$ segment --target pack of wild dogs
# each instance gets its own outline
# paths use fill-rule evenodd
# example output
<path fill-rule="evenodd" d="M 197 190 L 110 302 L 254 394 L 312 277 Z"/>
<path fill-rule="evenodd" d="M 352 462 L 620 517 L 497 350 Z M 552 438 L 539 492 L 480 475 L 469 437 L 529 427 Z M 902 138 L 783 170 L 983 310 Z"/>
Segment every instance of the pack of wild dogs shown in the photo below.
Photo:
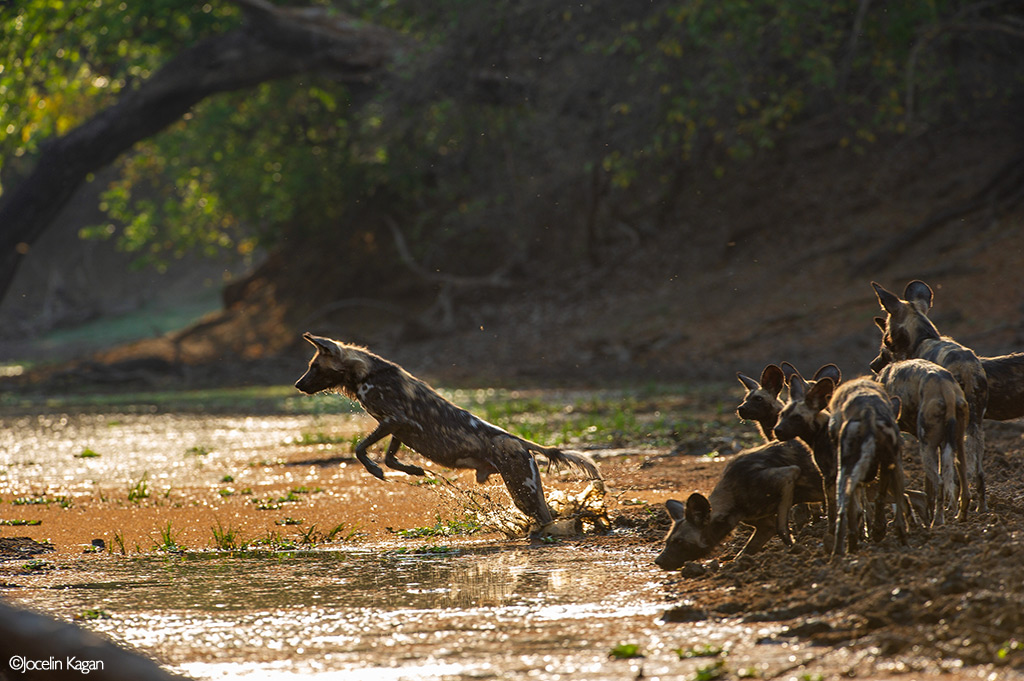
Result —
<path fill-rule="evenodd" d="M 808 381 L 788 362 L 766 365 L 759 380 L 736 374 L 748 392 L 736 411 L 740 418 L 756 422 L 766 443 L 732 457 L 709 497 L 693 492 L 684 504 L 671 499 L 665 504 L 673 522 L 656 564 L 669 571 L 710 554 L 741 523 L 754 528 L 740 554 L 754 554 L 774 536 L 791 545 L 790 516 L 792 508 L 822 504 L 828 522 L 825 545 L 836 557 L 856 548 L 866 534 L 878 542 L 888 530 L 887 509 L 891 507 L 898 539 L 906 545 L 909 523 L 940 525 L 952 511 L 962 521 L 971 510 L 986 513 L 983 419 L 1006 420 L 1024 416 L 1024 353 L 985 358 L 940 333 L 928 317 L 934 293 L 923 281 L 911 281 L 901 298 L 872 282 L 885 317 L 874 318 L 882 334 L 879 354 L 869 364 L 872 374 L 844 381 L 836 364 L 823 365 Z M 396 459 L 402 444 L 441 466 L 475 470 L 477 483 L 499 474 L 515 506 L 531 519 L 533 532 L 540 535 L 553 524 L 535 455 L 545 456 L 551 464 L 573 467 L 593 481 L 602 478 L 596 464 L 585 454 L 540 445 L 510 433 L 462 409 L 399 366 L 360 347 L 307 333 L 304 337 L 317 350 L 295 387 L 306 394 L 337 390 L 359 403 L 379 425 L 354 448 L 357 459 L 375 477 L 384 479 L 383 469 L 368 456 L 368 447 L 390 436 L 383 464 L 411 475 L 425 475 L 423 468 Z M 905 489 L 900 430 L 916 437 L 924 478 L 924 492 Z M 782 388 L 788 386 L 788 402 L 781 402 Z"/>
<path fill-rule="evenodd" d="M 887 509 L 892 508 L 892 522 L 900 542 L 906 546 L 909 523 L 917 521 L 929 528 L 945 523 L 950 512 L 963 521 L 971 511 L 987 512 L 984 466 L 984 419 L 1007 420 L 1024 416 L 1024 353 L 979 358 L 970 348 L 940 334 L 928 317 L 934 295 L 928 284 L 915 280 L 907 284 L 902 298 L 872 282 L 879 303 L 886 316 L 874 320 L 882 334 L 879 354 L 868 364 L 872 374 L 845 381 L 835 364 L 824 365 L 808 381 L 789 363 L 766 365 L 759 380 L 737 374 L 747 393 L 736 411 L 740 418 L 756 422 L 766 443 L 733 457 L 709 497 L 694 492 L 684 504 L 670 499 L 666 505 L 673 522 L 657 564 L 670 570 L 706 556 L 742 522 L 755 529 L 738 555 L 756 553 L 775 533 L 787 545 L 793 544 L 789 526 L 791 508 L 801 504 L 823 504 L 828 522 L 824 545 L 834 558 L 856 548 L 865 535 L 879 542 L 888 530 Z M 905 489 L 900 431 L 916 437 L 924 481 L 924 492 Z M 783 387 L 788 385 L 788 401 L 779 399 Z"/>

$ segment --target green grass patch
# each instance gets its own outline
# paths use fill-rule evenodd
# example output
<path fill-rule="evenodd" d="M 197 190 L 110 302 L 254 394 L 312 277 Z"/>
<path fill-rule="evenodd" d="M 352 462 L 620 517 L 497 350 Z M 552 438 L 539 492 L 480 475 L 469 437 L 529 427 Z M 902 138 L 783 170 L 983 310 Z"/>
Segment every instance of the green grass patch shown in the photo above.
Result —
<path fill-rule="evenodd" d="M 725 652 L 722 647 L 710 644 L 705 644 L 683 649 L 684 648 L 675 649 L 674 651 L 680 659 L 685 659 L 707 657 L 716 657 L 721 655 Z"/>
<path fill-rule="evenodd" d="M 74 615 L 73 619 L 77 621 L 85 621 L 105 619 L 111 619 L 111 615 L 104 610 L 96 609 L 86 609 Z"/>
<path fill-rule="evenodd" d="M 33 520 L 19 519 L 4 519 L 0 521 L 0 526 L 36 526 L 41 525 L 42 521 L 37 519 Z"/>
<path fill-rule="evenodd" d="M 142 500 L 150 497 L 150 493 L 147 479 L 148 475 L 144 474 L 140 480 L 129 484 L 127 495 L 128 501 L 132 503 L 137 503 Z"/>
<path fill-rule="evenodd" d="M 640 650 L 639 644 L 619 644 L 613 647 L 609 652 L 608 656 L 615 659 L 630 659 L 644 657 Z"/>
<path fill-rule="evenodd" d="M 179 544 L 177 540 L 180 532 L 175 532 L 172 528 L 172 524 L 169 522 L 159 530 L 159 538 L 154 544 L 154 549 L 165 552 L 171 553 L 184 551 L 184 547 Z"/>
<path fill-rule="evenodd" d="M 37 497 L 22 497 L 16 498 L 11 501 L 12 505 L 20 506 L 29 505 L 44 505 L 57 504 L 62 508 L 72 508 L 73 502 L 69 496 L 61 495 L 51 497 L 47 495 L 42 495 Z"/>
<path fill-rule="evenodd" d="M 483 530 L 479 522 L 467 516 L 459 519 L 442 520 L 439 514 L 434 525 L 416 528 L 395 530 L 391 528 L 386 528 L 391 532 L 403 538 L 447 537 L 461 535 L 471 535 Z"/>

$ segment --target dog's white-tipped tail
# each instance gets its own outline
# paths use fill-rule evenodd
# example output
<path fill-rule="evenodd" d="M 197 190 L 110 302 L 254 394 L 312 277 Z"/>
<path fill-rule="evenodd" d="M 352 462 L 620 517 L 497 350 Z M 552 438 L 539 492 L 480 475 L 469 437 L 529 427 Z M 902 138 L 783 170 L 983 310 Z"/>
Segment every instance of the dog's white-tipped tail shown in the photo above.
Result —
<path fill-rule="evenodd" d="M 580 471 L 586 474 L 588 479 L 595 480 L 603 479 L 595 462 L 588 456 L 582 453 L 564 451 L 557 448 L 538 448 L 537 450 L 548 458 L 551 463 L 557 466 L 563 465 Z"/>

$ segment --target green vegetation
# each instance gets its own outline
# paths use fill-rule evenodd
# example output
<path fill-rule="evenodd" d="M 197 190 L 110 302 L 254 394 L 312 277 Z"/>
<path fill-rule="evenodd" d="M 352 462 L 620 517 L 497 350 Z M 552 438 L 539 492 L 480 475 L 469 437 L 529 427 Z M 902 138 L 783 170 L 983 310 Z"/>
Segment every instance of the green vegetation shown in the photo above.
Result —
<path fill-rule="evenodd" d="M 79 621 L 86 621 L 104 619 L 111 619 L 111 615 L 106 611 L 99 609 L 85 609 L 74 616 L 73 619 Z"/>
<path fill-rule="evenodd" d="M 1014 653 L 1019 653 L 1024 650 L 1024 642 L 1013 639 L 1002 644 L 997 652 L 997 658 L 1001 661 L 1005 661 Z"/>
<path fill-rule="evenodd" d="M 608 656 L 615 659 L 628 659 L 644 657 L 637 644 L 618 644 L 611 649 Z"/>
<path fill-rule="evenodd" d="M 169 520 L 164 526 L 159 529 L 159 538 L 154 544 L 154 549 L 168 553 L 178 553 L 186 549 L 178 543 L 177 538 L 181 532 L 176 532 L 172 529 L 172 525 Z"/>
<path fill-rule="evenodd" d="M 214 541 L 214 547 L 221 550 L 230 551 L 238 550 L 244 548 L 245 544 L 240 539 L 239 531 L 232 527 L 224 528 L 218 518 L 216 527 L 211 527 Z"/>
<path fill-rule="evenodd" d="M 137 503 L 142 500 L 150 497 L 150 493 L 147 479 L 149 474 L 144 474 L 138 481 L 129 484 L 127 495 L 128 502 Z"/>
<path fill-rule="evenodd" d="M 446 537 L 471 535 L 481 531 L 482 527 L 478 521 L 468 516 L 458 519 L 442 520 L 439 513 L 433 526 L 396 530 L 388 528 L 392 532 L 403 538 Z"/>
<path fill-rule="evenodd" d="M 16 498 L 11 501 L 12 505 L 20 506 L 25 505 L 45 505 L 56 504 L 65 509 L 73 507 L 73 501 L 69 496 L 61 495 L 51 497 L 45 494 L 37 497 L 24 497 Z"/>
<path fill-rule="evenodd" d="M 691 173 L 723 177 L 732 166 L 770 150 L 799 129 L 831 124 L 827 143 L 856 154 L 879 140 L 914 133 L 917 125 L 952 117 L 969 122 L 985 104 L 1012 101 L 1021 86 L 1013 47 L 1020 9 L 1010 2 L 959 3 L 949 0 L 891 5 L 850 0 L 821 3 L 804 0 L 667 0 L 624 8 L 620 0 L 598 0 L 585 11 L 555 3 L 466 3 L 461 0 L 374 2 L 361 0 L 345 6 L 366 22 L 396 31 L 407 39 L 394 88 L 371 95 L 346 88 L 341 79 L 317 75 L 258 84 L 248 89 L 207 97 L 185 119 L 135 146 L 101 199 L 105 220 L 83 232 L 91 238 L 108 238 L 157 267 L 186 251 L 251 253 L 292 241 L 346 244 L 346 256 L 362 263 L 389 238 L 359 216 L 384 214 L 404 217 L 411 249 L 432 267 L 462 264 L 472 252 L 486 269 L 539 236 L 569 257 L 587 258 L 596 244 L 578 243 L 588 211 L 560 203 L 573 187 L 614 207 L 610 212 L 661 226 Z M 0 94 L 0 161 L 5 179 L 18 178 L 48 142 L 101 111 L 188 46 L 239 27 L 240 12 L 232 2 L 177 3 L 166 0 L 89 4 L 28 0 L 0 14 Z M 550 234 L 523 197 L 551 205 L 571 237 Z M 544 69 L 516 67 L 534 61 L 544 53 Z M 477 65 L 496 64 L 490 79 Z M 556 86 L 558 97 L 534 96 Z M 454 58 L 455 49 L 464 49 L 471 59 Z"/>
<path fill-rule="evenodd" d="M 724 653 L 724 649 L 720 646 L 709 644 L 704 644 L 685 649 L 681 648 L 673 650 L 681 659 L 685 659 L 703 657 L 716 657 Z"/>
<path fill-rule="evenodd" d="M 83 451 L 75 455 L 75 458 L 95 458 L 100 456 L 100 454 L 89 448 L 85 448 Z"/>
<path fill-rule="evenodd" d="M 727 675 L 728 671 L 725 665 L 725 659 L 718 659 L 712 664 L 698 668 L 694 677 L 694 681 L 714 681 L 723 678 Z"/>
<path fill-rule="evenodd" d="M 36 526 L 41 525 L 42 521 L 37 519 L 30 520 L 20 519 L 4 519 L 0 521 L 0 526 Z"/>
<path fill-rule="evenodd" d="M 440 545 L 429 545 L 418 547 L 400 547 L 386 552 L 387 555 L 402 556 L 408 555 L 415 556 L 443 556 L 457 554 L 461 551 L 458 548 Z"/>

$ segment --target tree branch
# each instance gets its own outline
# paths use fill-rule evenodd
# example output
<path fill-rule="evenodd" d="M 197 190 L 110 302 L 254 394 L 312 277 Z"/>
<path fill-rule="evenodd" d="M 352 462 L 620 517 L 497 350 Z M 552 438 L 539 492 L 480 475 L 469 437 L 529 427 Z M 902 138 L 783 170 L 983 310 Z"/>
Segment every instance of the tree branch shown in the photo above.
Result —
<path fill-rule="evenodd" d="M 235 30 L 197 42 L 170 60 L 136 89 L 124 92 L 116 103 L 71 131 L 45 144 L 32 171 L 0 199 L 0 302 L 9 288 L 20 262 L 90 174 L 106 166 L 138 142 L 153 135 L 180 119 L 196 104 L 212 94 L 251 87 L 263 82 L 311 72 L 327 72 L 347 82 L 368 83 L 382 77 L 402 46 L 399 35 L 326 8 L 279 8 L 263 0 L 236 0 L 246 19 Z"/>

